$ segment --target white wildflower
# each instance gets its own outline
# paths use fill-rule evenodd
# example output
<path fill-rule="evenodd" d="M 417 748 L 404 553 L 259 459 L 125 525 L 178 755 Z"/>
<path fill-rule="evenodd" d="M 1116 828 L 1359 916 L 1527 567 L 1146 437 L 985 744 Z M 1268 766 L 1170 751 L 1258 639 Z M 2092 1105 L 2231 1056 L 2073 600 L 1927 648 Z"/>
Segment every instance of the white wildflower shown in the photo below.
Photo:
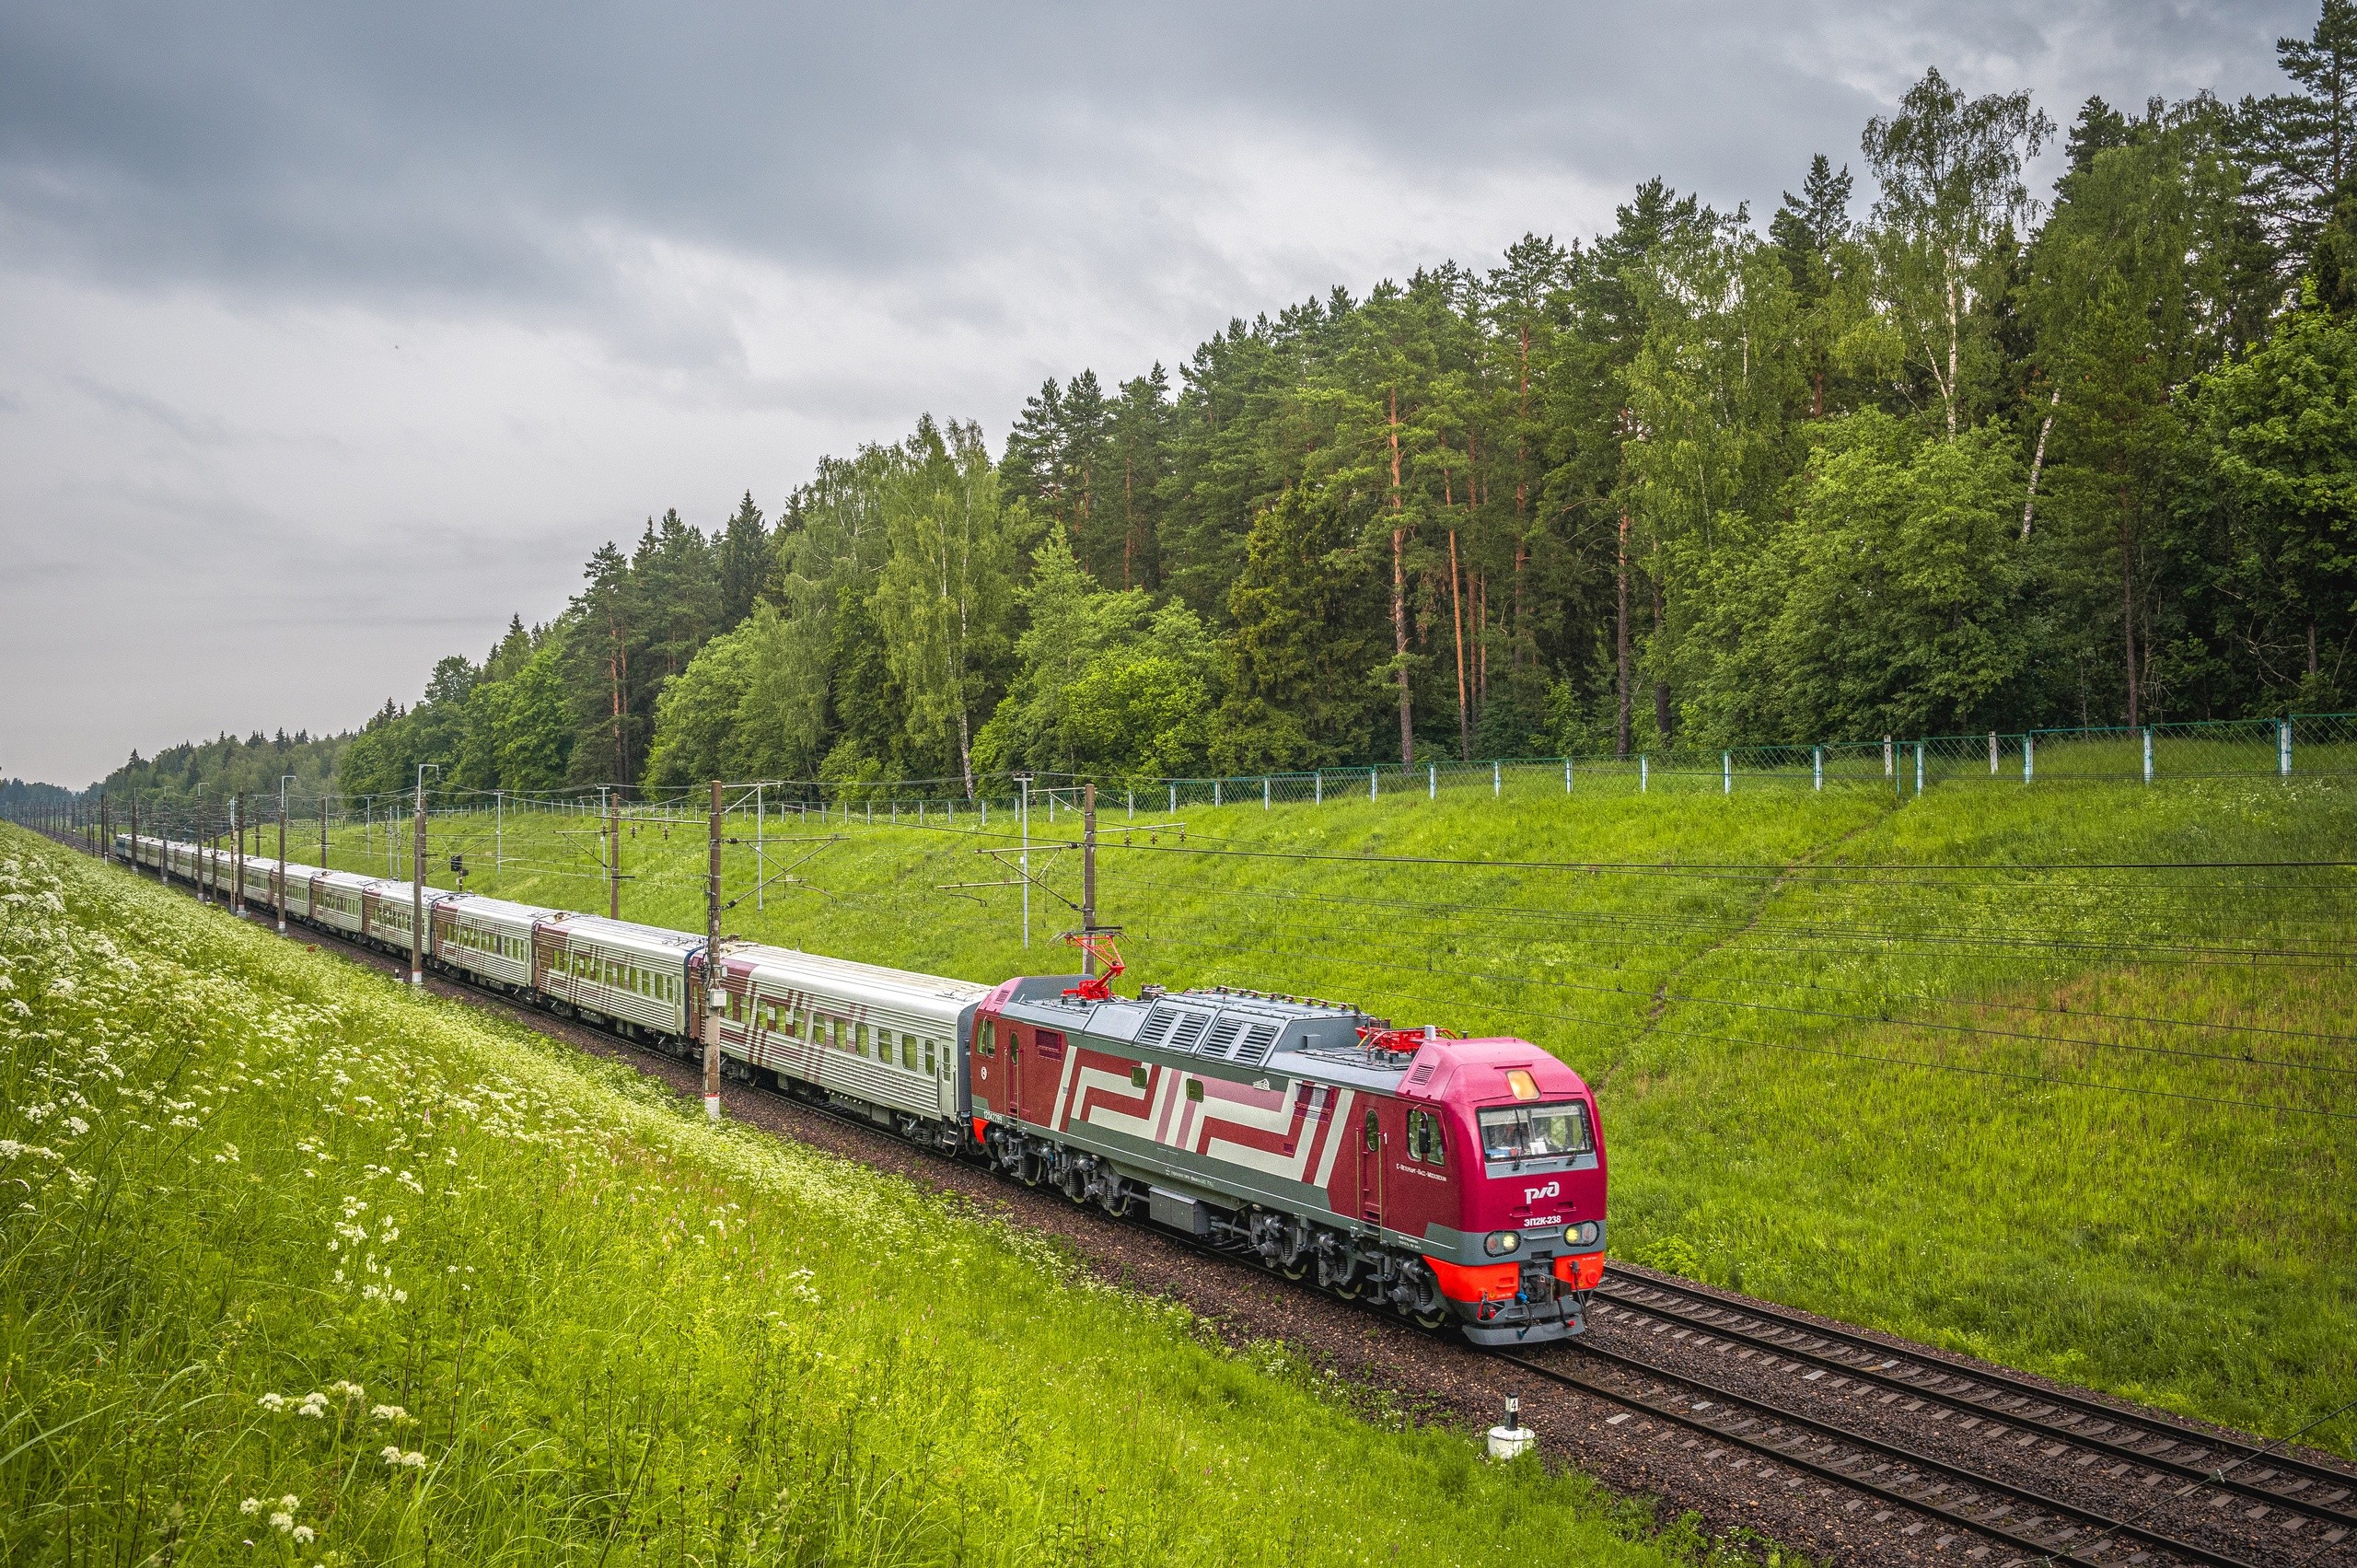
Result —
<path fill-rule="evenodd" d="M 263 1504 L 260 1499 L 250 1497 L 243 1500 L 239 1505 L 239 1510 L 242 1515 L 249 1516 L 258 1516 Z"/>
<path fill-rule="evenodd" d="M 300 1500 L 296 1494 L 285 1494 L 280 1500 L 281 1507 L 291 1514 L 300 1506 Z"/>
<path fill-rule="evenodd" d="M 78 1116 L 67 1116 L 63 1123 L 64 1127 L 75 1136 L 86 1134 L 89 1130 L 89 1124 Z"/>
<path fill-rule="evenodd" d="M 327 1400 L 325 1394 L 316 1391 L 306 1396 L 296 1411 L 297 1415 L 317 1419 L 324 1416 L 327 1407 Z"/>
<path fill-rule="evenodd" d="M 307 1545 L 311 1543 L 315 1538 L 314 1530 L 309 1526 L 296 1525 L 291 1532 L 293 1540 L 297 1544 Z"/>
<path fill-rule="evenodd" d="M 404 1408 L 397 1405 L 379 1403 L 373 1407 L 370 1413 L 372 1419 L 397 1423 L 405 1423 L 411 1419 Z"/>
<path fill-rule="evenodd" d="M 283 1532 L 290 1532 L 295 1526 L 291 1515 L 282 1511 L 273 1513 L 270 1516 L 270 1525 Z"/>
<path fill-rule="evenodd" d="M 421 1451 L 409 1451 L 401 1455 L 399 1463 L 405 1468 L 424 1469 L 427 1460 Z"/>
<path fill-rule="evenodd" d="M 282 1411 L 287 1403 L 284 1395 L 274 1392 L 267 1392 L 260 1396 L 258 1403 L 263 1408 L 273 1411 Z"/>
<path fill-rule="evenodd" d="M 388 1446 L 380 1451 L 380 1457 L 384 1462 L 389 1466 L 398 1466 L 401 1463 L 402 1451 L 396 1446 Z"/>

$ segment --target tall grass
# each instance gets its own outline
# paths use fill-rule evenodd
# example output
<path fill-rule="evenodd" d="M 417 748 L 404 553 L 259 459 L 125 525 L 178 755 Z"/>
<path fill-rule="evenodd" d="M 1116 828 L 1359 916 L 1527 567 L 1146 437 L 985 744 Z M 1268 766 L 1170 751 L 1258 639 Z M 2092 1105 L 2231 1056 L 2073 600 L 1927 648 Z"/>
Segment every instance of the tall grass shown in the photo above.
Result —
<path fill-rule="evenodd" d="M 9 829 L 0 836 L 0 1560 L 9 1563 L 873 1563 L 1545 1562 L 1656 1563 L 1710 1555 L 1688 1525 L 1650 1535 L 1641 1514 L 1530 1461 L 1487 1467 L 1465 1434 L 1362 1420 L 1280 1350 L 1228 1354 L 1181 1312 L 1093 1284 L 1048 1247 L 894 1179 L 741 1130 L 709 1127 L 638 1076 L 257 931 Z"/>
<path fill-rule="evenodd" d="M 1878 786 L 1656 792 L 1397 794 L 1295 807 L 1185 807 L 1186 842 L 1108 810 L 1099 900 L 1142 980 L 1247 984 L 1352 998 L 1385 1015 L 1536 1040 L 1599 1083 L 1613 1156 L 1615 1253 L 2268 1433 L 2286 1434 L 2357 1392 L 2357 1208 L 2346 1201 L 2357 1143 L 2357 878 L 2345 869 L 2166 869 L 2184 862 L 2346 859 L 2357 839 L 2357 788 L 2336 777 L 1942 784 L 1919 797 Z M 979 850 L 1007 845 L 994 809 L 989 835 L 846 820 L 769 823 L 768 870 L 812 856 L 757 898 L 750 845 L 727 850 L 728 929 L 832 952 L 981 979 L 1067 965 L 1048 938 L 1074 916 L 1035 892 L 1032 947 L 1022 947 L 1013 888 L 945 889 L 1011 876 Z M 510 813 L 495 873 L 488 818 L 436 819 L 433 865 L 464 852 L 474 888 L 568 907 L 604 908 L 594 822 Z M 646 823 L 623 841 L 623 914 L 694 930 L 702 924 L 701 825 Z M 1686 875 L 1250 858 L 1205 850 L 1554 861 L 1600 867 L 1766 864 L 1782 872 Z M 1033 853 L 1034 870 L 1076 897 L 1074 857 Z M 2357 1422 L 2314 1433 L 2315 1440 L 2357 1453 Z M 1069 840 L 1075 822 L 1034 809 L 1035 834 Z M 366 868 L 357 833 L 339 832 L 338 861 Z M 2070 870 L 2091 862 L 2157 864 L 2154 869 Z M 1997 873 L 1911 869 L 1952 864 L 2019 868 Z"/>

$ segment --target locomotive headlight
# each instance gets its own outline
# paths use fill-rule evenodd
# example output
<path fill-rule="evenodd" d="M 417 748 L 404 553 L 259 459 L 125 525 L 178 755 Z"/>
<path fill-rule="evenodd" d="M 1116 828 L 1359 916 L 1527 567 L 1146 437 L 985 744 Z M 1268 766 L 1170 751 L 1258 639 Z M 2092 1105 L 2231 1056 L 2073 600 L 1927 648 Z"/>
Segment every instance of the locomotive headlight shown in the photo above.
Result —
<path fill-rule="evenodd" d="M 1522 1238 L 1517 1231 L 1504 1230 L 1491 1233 L 1485 1239 L 1484 1246 L 1487 1252 L 1493 1256 L 1511 1253 L 1518 1249 Z"/>
<path fill-rule="evenodd" d="M 1573 1223 L 1565 1226 L 1562 1237 L 1567 1245 L 1576 1247 L 1592 1246 L 1599 1236 L 1599 1226 L 1596 1221 Z"/>

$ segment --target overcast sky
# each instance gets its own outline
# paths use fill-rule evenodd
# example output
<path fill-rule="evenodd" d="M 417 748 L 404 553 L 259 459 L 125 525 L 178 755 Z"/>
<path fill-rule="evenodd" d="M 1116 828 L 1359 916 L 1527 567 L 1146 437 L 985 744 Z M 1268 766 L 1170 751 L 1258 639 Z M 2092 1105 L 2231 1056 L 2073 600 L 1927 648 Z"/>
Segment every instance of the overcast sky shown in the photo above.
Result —
<path fill-rule="evenodd" d="M 128 754 L 223 730 L 349 727 L 391 696 L 413 702 L 436 656 L 484 654 L 514 611 L 541 621 L 563 608 L 589 551 L 671 506 L 709 529 L 747 489 L 770 512 L 821 454 L 902 434 L 921 412 L 981 420 L 995 443 L 1040 378 L 1093 366 L 1109 380 L 1179 360 L 1226 320 L 1450 258 L 1482 266 L 1524 231 L 1586 236 L 1648 175 L 1764 216 L 1818 150 L 1854 164 L 1860 128 L 1933 64 L 1974 93 L 2027 87 L 2061 123 L 2082 99 L 2272 90 L 2274 38 L 2313 26 L 2314 5 L 2073 0 L 1418 6 L 111 6 L 18 0 L 0 9 L 0 773 L 81 784 Z"/>

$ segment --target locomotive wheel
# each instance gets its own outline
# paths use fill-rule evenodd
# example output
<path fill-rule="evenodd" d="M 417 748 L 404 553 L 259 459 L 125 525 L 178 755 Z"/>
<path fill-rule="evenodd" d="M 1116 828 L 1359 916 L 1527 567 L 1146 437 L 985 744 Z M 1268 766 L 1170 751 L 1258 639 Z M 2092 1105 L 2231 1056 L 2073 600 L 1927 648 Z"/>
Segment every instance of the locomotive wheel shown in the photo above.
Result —
<path fill-rule="evenodd" d="M 1294 1262 L 1278 1264 L 1277 1269 L 1283 1277 L 1290 1281 L 1298 1282 L 1304 1280 L 1309 1272 L 1310 1259 L 1306 1250 L 1302 1257 Z"/>
<path fill-rule="evenodd" d="M 1418 1327 L 1430 1330 L 1446 1327 L 1450 1316 L 1444 1307 L 1428 1310 L 1411 1309 L 1410 1317 Z"/>

